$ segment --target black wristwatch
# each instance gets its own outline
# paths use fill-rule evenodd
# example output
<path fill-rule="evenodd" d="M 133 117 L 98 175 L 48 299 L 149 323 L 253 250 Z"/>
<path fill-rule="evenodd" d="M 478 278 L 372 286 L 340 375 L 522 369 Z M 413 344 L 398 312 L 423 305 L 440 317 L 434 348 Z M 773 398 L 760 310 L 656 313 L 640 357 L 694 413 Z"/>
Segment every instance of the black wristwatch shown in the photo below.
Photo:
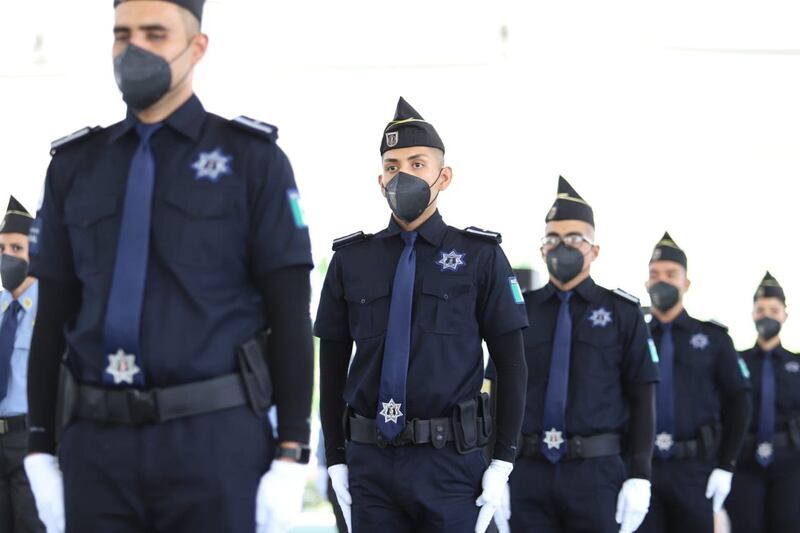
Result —
<path fill-rule="evenodd" d="M 300 447 L 294 448 L 277 447 L 275 455 L 275 459 L 288 458 L 293 460 L 301 464 L 308 464 L 310 459 L 310 447 L 302 445 Z"/>

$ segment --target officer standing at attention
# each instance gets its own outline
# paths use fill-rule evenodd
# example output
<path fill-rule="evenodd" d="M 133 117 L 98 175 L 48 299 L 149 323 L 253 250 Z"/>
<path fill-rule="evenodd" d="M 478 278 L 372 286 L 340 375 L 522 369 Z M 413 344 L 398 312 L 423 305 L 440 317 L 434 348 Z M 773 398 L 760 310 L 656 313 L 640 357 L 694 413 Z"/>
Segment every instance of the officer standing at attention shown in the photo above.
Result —
<path fill-rule="evenodd" d="M 393 120 L 384 130 L 381 146 L 383 170 L 377 182 L 393 213 L 387 228 L 373 236 L 359 232 L 336 240 L 315 323 L 315 333 L 321 340 L 321 412 L 330 477 L 352 532 L 359 533 L 484 532 L 498 506 L 513 465 L 522 414 L 526 376 L 521 329 L 527 326 L 520 289 L 500 245 L 500 234 L 472 228 L 459 230 L 446 225 L 437 209 L 437 197 L 451 185 L 453 170 L 444 164 L 444 146 L 436 130 L 401 97 Z M 488 397 L 480 394 L 484 373 L 481 339 L 485 339 L 498 374 L 497 442 L 489 466 L 482 450 L 493 431 Z M 357 349 L 348 373 L 353 341 Z"/>
<path fill-rule="evenodd" d="M 590 274 L 591 265 L 598 256 L 593 210 L 563 177 L 559 177 L 558 196 L 548 214 L 541 250 L 550 275 L 549 283 L 541 289 L 525 293 L 525 305 L 530 326 L 524 333 L 525 352 L 529 373 L 520 457 L 511 479 L 511 531 L 546 533 L 585 531 L 610 533 L 635 531 L 648 511 L 650 492 L 650 468 L 655 419 L 654 407 L 657 372 L 647 330 L 637 299 L 620 289 L 612 291 L 595 284 Z M 628 450 L 630 469 L 627 473 L 622 457 L 623 448 Z"/>
<path fill-rule="evenodd" d="M 33 326 L 36 319 L 38 295 L 38 284 L 35 278 L 28 275 L 29 259 L 29 244 L 28 235 L 34 217 L 12 196 L 0 228 L 0 276 L 4 290 L 0 295 L 0 533 L 44 533 L 44 527 L 38 519 L 34 500 L 23 466 L 23 458 L 27 450 L 27 375 L 28 357 Z"/>
<path fill-rule="evenodd" d="M 660 380 L 657 392 L 656 450 L 653 471 L 653 506 L 640 531 L 666 533 L 682 531 L 700 533 L 713 531 L 713 514 L 720 511 L 731 486 L 732 474 L 750 418 L 751 406 L 747 368 L 740 361 L 725 327 L 715 322 L 702 322 L 689 316 L 683 306 L 683 296 L 691 285 L 687 275 L 687 256 L 666 232 L 654 249 L 649 266 L 649 278 L 646 285 L 652 301 L 653 319 L 650 323 L 650 329 L 658 349 Z"/>
<path fill-rule="evenodd" d="M 777 281 L 768 271 L 754 295 L 753 319 L 758 333 L 756 347 L 740 353 L 751 372 L 755 412 L 751 428 L 735 471 L 732 490 L 726 506 L 731 521 L 733 533 L 795 533 L 800 526 L 800 506 L 797 501 L 800 490 L 800 357 L 786 350 L 781 344 L 780 331 L 787 318 L 785 293 Z"/>
<path fill-rule="evenodd" d="M 32 228 L 31 273 L 40 279 L 40 315 L 34 330 L 29 368 L 30 454 L 24 461 L 42 521 L 53 532 L 67 532 L 222 532 L 285 531 L 300 507 L 308 456 L 309 420 L 313 379 L 313 353 L 309 314 L 311 258 L 309 241 L 289 160 L 276 144 L 276 128 L 247 118 L 228 120 L 206 112 L 192 89 L 192 72 L 207 50 L 208 37 L 199 31 L 203 0 L 115 0 L 114 69 L 129 115 L 111 128 L 88 128 L 53 144 L 42 207 Z M 265 413 L 274 402 L 278 412 L 277 446 Z M 60 362 L 66 350 L 58 407 L 56 395 Z M 56 432 L 62 429 L 55 458 Z"/>

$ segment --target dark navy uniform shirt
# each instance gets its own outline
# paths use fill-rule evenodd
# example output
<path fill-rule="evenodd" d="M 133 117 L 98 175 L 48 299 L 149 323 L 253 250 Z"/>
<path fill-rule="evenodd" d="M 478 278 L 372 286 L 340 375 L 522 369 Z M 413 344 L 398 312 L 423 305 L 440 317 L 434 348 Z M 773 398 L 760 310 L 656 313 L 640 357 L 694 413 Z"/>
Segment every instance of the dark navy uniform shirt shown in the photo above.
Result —
<path fill-rule="evenodd" d="M 788 421 L 800 417 L 800 357 L 779 345 L 773 352 L 773 364 L 776 384 L 775 395 L 775 431 L 786 431 Z M 753 393 L 753 415 L 751 425 L 751 432 L 756 433 L 758 427 L 761 401 L 762 369 L 764 352 L 757 346 L 741 353 L 741 357 L 749 369 Z"/>
<path fill-rule="evenodd" d="M 412 317 L 411 346 L 407 383 L 408 420 L 449 416 L 457 403 L 477 396 L 481 388 L 484 372 L 481 340 L 503 335 L 527 326 L 522 297 L 507 259 L 497 242 L 447 226 L 437 212 L 417 229 L 415 278 Z M 387 228 L 374 236 L 342 248 L 333 255 L 322 292 L 315 327 L 315 334 L 322 339 L 356 341 L 356 353 L 350 368 L 344 393 L 344 400 L 360 415 L 372 418 L 376 415 L 384 346 L 394 274 L 404 245 L 399 226 L 393 219 Z"/>
<path fill-rule="evenodd" d="M 672 333 L 675 351 L 674 368 L 675 440 L 688 440 L 697 438 L 701 427 L 720 422 L 721 405 L 725 398 L 734 396 L 737 392 L 750 388 L 746 369 L 741 365 L 736 351 L 725 327 L 713 322 L 706 322 L 691 318 L 685 310 L 673 321 Z M 649 325 L 656 346 L 660 346 L 662 331 L 661 324 L 654 318 Z"/>
<path fill-rule="evenodd" d="M 620 433 L 628 421 L 629 408 L 625 393 L 626 385 L 654 383 L 658 381 L 658 373 L 648 341 L 649 335 L 638 302 L 634 298 L 616 293 L 597 285 L 589 277 L 574 289 L 574 294 L 570 301 L 570 313 L 573 325 L 566 419 L 566 430 L 569 436 L 590 436 L 605 433 Z M 541 434 L 553 347 L 553 340 L 560 303 L 555 286 L 549 283 L 541 289 L 525 293 L 525 301 L 528 319 L 533 326 L 524 331 L 525 354 L 529 372 L 526 409 L 522 432 L 526 435 Z"/>
<path fill-rule="evenodd" d="M 289 160 L 275 143 L 274 129 L 260 123 L 247 127 L 206 112 L 194 95 L 168 118 L 150 141 L 156 164 L 148 270 L 141 328 L 142 359 L 148 386 L 163 386 L 210 378 L 236 371 L 235 348 L 266 326 L 263 303 L 254 280 L 284 267 L 312 264 L 308 231 L 298 210 L 296 186 Z M 37 277 L 79 282 L 82 286 L 82 301 L 76 322 L 66 328 L 66 338 L 82 381 L 98 383 L 108 362 L 103 352 L 104 318 L 112 277 L 129 165 L 140 140 L 135 131 L 136 118 L 130 114 L 124 121 L 102 130 L 92 132 L 56 150 L 48 170 L 43 204 L 32 232 L 31 274 Z"/>

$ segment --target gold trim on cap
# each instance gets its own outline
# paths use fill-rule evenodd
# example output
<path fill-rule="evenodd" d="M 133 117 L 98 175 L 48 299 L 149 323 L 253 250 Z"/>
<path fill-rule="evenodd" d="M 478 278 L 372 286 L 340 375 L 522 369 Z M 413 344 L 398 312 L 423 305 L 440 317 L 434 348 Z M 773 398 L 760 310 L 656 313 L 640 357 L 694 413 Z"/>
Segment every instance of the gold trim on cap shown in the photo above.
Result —
<path fill-rule="evenodd" d="M 567 200 L 583 204 L 589 206 L 589 204 L 582 199 L 572 197 L 567 193 L 561 193 L 557 194 L 557 200 Z"/>
<path fill-rule="evenodd" d="M 401 120 L 393 121 L 390 122 L 385 129 L 385 131 L 389 129 L 389 128 L 393 126 L 400 125 L 408 123 L 415 122 L 427 123 L 426 121 L 421 119 L 409 118 L 410 119 L 405 119 Z"/>
<path fill-rule="evenodd" d="M 5 215 L 17 215 L 22 216 L 33 219 L 34 217 L 28 213 L 14 210 L 8 210 Z"/>
<path fill-rule="evenodd" d="M 669 240 L 662 240 L 655 246 L 658 247 L 663 246 L 667 246 L 680 251 L 684 251 L 673 241 Z"/>

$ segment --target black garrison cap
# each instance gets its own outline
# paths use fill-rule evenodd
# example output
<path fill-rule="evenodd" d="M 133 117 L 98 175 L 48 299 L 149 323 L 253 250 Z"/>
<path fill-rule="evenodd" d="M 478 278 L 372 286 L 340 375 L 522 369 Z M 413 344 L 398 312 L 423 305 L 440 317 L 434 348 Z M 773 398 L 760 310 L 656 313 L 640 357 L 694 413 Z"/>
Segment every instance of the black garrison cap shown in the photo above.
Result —
<path fill-rule="evenodd" d="M 780 299 L 785 305 L 785 295 L 783 289 L 775 278 L 767 271 L 754 296 L 754 301 L 759 298 L 767 298 L 774 297 Z"/>
<path fill-rule="evenodd" d="M 684 268 L 688 268 L 688 263 L 686 254 L 675 242 L 671 237 L 667 231 L 656 245 L 653 251 L 650 261 L 651 263 L 657 261 L 672 261 L 681 264 Z"/>
<path fill-rule="evenodd" d="M 25 208 L 12 196 L 11 196 L 6 213 L 0 226 L 0 233 L 18 233 L 28 235 L 33 222 L 33 218 Z"/>
<path fill-rule="evenodd" d="M 594 227 L 594 220 L 593 211 L 591 207 L 562 176 L 559 176 L 558 189 L 557 197 L 546 217 L 546 222 L 565 220 L 578 220 L 586 222 Z"/>
<path fill-rule="evenodd" d="M 188 10 L 196 17 L 198 21 L 202 21 L 202 16 L 205 0 L 160 0 L 173 3 Z M 132 1 L 130 0 L 114 0 L 114 9 L 120 4 L 126 1 Z"/>
<path fill-rule="evenodd" d="M 400 97 L 397 106 L 394 118 L 386 127 L 382 138 L 380 151 L 382 156 L 387 150 L 417 146 L 423 146 L 435 148 L 445 151 L 444 144 L 433 126 L 424 120 L 421 116 L 404 98 Z"/>

